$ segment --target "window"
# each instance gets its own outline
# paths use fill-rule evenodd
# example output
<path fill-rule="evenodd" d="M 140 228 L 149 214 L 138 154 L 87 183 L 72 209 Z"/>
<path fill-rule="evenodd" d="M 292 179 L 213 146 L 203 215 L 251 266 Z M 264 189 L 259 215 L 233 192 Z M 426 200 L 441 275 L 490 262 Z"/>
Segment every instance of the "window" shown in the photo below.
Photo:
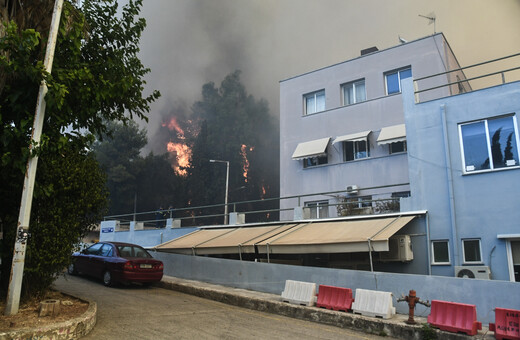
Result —
<path fill-rule="evenodd" d="M 480 239 L 464 239 L 466 240 L 462 240 L 463 246 L 463 253 L 464 263 L 481 263 L 481 252 Z"/>
<path fill-rule="evenodd" d="M 310 218 L 312 219 L 321 218 L 325 218 L 329 217 L 328 208 L 328 201 L 324 200 L 326 201 L 308 202 L 305 205 L 310 208 Z"/>
<path fill-rule="evenodd" d="M 103 243 L 97 243 L 84 250 L 85 255 L 86 254 L 93 255 L 98 255 L 100 250 L 103 245 Z"/>
<path fill-rule="evenodd" d="M 327 164 L 328 162 L 328 157 L 326 156 L 320 156 L 318 157 L 313 157 L 305 158 L 303 161 L 304 168 L 306 168 L 324 164 Z"/>
<path fill-rule="evenodd" d="M 348 141 L 344 142 L 344 161 L 351 161 L 365 158 L 369 157 L 369 145 L 366 140 L 354 141 Z"/>
<path fill-rule="evenodd" d="M 460 134 L 464 172 L 469 172 L 481 170 L 491 170 L 518 165 L 519 161 L 518 148 L 518 136 L 515 116 L 511 115 L 497 118 L 483 120 L 459 125 L 459 136 Z"/>
<path fill-rule="evenodd" d="M 361 102 L 366 101 L 365 79 L 364 79 L 342 85 L 343 101 L 344 105 L 348 105 Z"/>
<path fill-rule="evenodd" d="M 102 247 L 99 255 L 102 256 L 107 257 L 111 257 L 112 255 L 112 246 L 108 244 L 104 244 Z"/>
<path fill-rule="evenodd" d="M 310 114 L 322 111 L 326 110 L 325 109 L 325 92 L 326 91 L 323 90 L 305 95 L 304 94 L 304 99 L 305 109 L 304 107 L 305 114 Z"/>
<path fill-rule="evenodd" d="M 406 141 L 402 141 L 398 142 L 390 143 L 389 148 L 389 150 L 390 154 L 406 152 L 407 150 L 407 146 Z"/>
<path fill-rule="evenodd" d="M 432 241 L 432 254 L 433 264 L 450 264 L 449 244 L 447 240 L 443 240 L 441 241 Z"/>
<path fill-rule="evenodd" d="M 411 68 L 407 68 L 403 69 L 389 72 L 385 74 L 386 88 L 387 94 L 400 93 L 401 91 L 401 81 L 412 76 Z"/>

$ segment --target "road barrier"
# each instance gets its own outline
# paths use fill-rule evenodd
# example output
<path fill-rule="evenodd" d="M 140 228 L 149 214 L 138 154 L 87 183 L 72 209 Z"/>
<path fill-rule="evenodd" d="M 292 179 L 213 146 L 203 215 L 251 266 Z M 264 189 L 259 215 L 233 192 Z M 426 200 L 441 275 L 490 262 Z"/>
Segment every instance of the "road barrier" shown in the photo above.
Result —
<path fill-rule="evenodd" d="M 393 308 L 392 293 L 388 292 L 367 290 L 363 289 L 355 289 L 355 300 L 352 305 L 352 309 L 354 313 L 362 315 L 387 319 L 391 318 L 395 313 L 395 306 Z"/>
<path fill-rule="evenodd" d="M 318 307 L 340 311 L 344 311 L 346 312 L 352 309 L 353 298 L 352 293 L 352 289 L 332 286 L 323 285 L 319 285 L 319 290 L 318 292 L 316 306 Z"/>
<path fill-rule="evenodd" d="M 286 280 L 284 290 L 281 295 L 282 297 L 282 301 L 306 306 L 313 306 L 315 302 L 316 298 L 316 283 L 303 282 L 290 280 Z"/>
<path fill-rule="evenodd" d="M 495 323 L 489 323 L 489 330 L 495 332 L 495 338 L 500 340 L 505 339 L 515 340 L 520 339 L 520 310 L 506 309 L 497 307 L 495 310 Z"/>
<path fill-rule="evenodd" d="M 460 332 L 465 333 L 468 335 L 476 335 L 478 331 L 482 329 L 482 323 L 477 321 L 476 316 L 476 306 L 467 304 L 451 302 L 436 300 L 432 300 L 431 305 L 431 312 L 427 320 L 429 324 L 442 330 L 453 332 Z"/>

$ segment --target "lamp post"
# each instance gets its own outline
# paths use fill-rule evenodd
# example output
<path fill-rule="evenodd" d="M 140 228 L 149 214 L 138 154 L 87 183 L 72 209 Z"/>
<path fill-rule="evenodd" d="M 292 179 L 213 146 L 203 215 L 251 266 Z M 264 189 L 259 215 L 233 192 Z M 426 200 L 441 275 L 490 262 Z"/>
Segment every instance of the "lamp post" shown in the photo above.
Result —
<path fill-rule="evenodd" d="M 217 160 L 210 159 L 209 162 L 214 163 L 226 163 L 226 183 L 225 198 L 225 202 L 224 221 L 224 225 L 228 225 L 228 201 L 229 181 L 229 161 Z"/>

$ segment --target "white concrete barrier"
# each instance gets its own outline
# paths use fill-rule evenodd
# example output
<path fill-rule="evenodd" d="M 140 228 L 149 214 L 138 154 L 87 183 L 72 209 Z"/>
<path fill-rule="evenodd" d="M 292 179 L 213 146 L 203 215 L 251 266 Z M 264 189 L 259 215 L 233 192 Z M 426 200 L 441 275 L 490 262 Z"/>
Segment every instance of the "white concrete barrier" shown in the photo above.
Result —
<path fill-rule="evenodd" d="M 316 299 L 316 283 L 303 282 L 290 280 L 286 280 L 284 290 L 281 295 L 282 297 L 282 301 L 291 303 L 296 304 L 308 306 L 314 306 Z"/>
<path fill-rule="evenodd" d="M 393 306 L 392 293 L 390 292 L 377 291 L 361 289 L 355 289 L 355 300 L 352 305 L 352 309 L 354 313 L 374 317 L 380 317 L 386 319 L 391 318 L 395 313 L 395 307 Z"/>

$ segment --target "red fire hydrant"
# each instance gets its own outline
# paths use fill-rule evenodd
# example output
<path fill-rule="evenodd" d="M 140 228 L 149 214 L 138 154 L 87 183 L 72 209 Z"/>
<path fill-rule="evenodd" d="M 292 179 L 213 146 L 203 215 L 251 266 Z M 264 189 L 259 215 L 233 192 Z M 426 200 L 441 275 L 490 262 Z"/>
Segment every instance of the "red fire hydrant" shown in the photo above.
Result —
<path fill-rule="evenodd" d="M 430 307 L 430 305 L 429 301 L 424 302 L 419 299 L 421 298 L 416 297 L 416 291 L 414 290 L 410 290 L 408 296 L 404 296 L 396 300 L 399 302 L 405 301 L 408 303 L 409 307 L 409 317 L 407 321 L 404 321 L 408 324 L 415 324 L 414 317 L 414 310 L 417 303 L 421 304 L 425 306 Z"/>

